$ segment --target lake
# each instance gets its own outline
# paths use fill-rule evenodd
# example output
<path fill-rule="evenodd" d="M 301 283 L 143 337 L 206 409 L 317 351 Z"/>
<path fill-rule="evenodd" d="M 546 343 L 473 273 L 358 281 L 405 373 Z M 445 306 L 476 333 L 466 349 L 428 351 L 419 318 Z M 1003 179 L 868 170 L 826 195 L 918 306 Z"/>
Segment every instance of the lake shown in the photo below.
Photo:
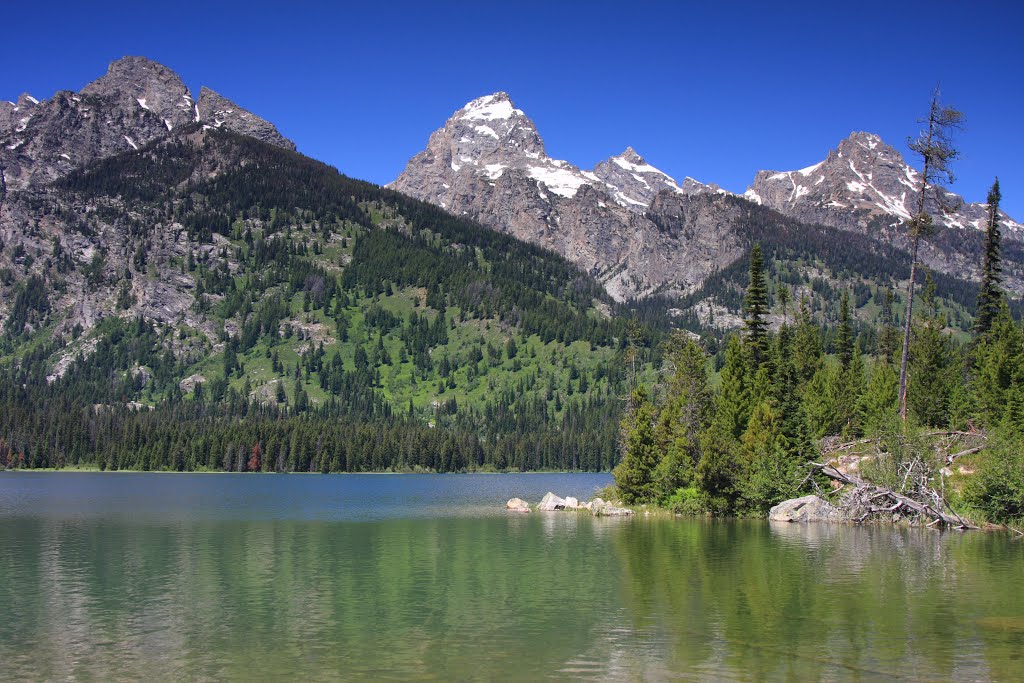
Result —
<path fill-rule="evenodd" d="M 585 474 L 467 475 L 223 475 L 21 472 L 0 474 L 0 680 L 513 680 L 1019 680 L 1024 679 L 1024 543 L 1002 533 L 955 533 L 875 527 L 778 525 L 762 521 L 702 521 L 645 517 L 600 519 L 573 513 L 505 513 L 503 503 L 515 495 L 536 503 L 547 490 L 588 499 L 610 476 Z"/>

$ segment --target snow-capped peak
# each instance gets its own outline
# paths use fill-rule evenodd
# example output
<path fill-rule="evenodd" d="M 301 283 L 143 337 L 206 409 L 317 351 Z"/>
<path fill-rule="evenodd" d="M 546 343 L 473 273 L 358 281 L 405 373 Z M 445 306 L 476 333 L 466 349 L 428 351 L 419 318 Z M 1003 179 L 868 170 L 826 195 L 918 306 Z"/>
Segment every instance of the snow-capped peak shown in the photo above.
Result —
<path fill-rule="evenodd" d="M 514 107 L 507 93 L 503 92 L 497 92 L 471 101 L 464 106 L 456 116 L 461 119 L 490 121 L 497 120 L 506 120 L 516 116 L 523 116 L 523 111 Z"/>
<path fill-rule="evenodd" d="M 661 176 L 670 183 L 675 185 L 676 181 L 670 176 L 659 169 L 651 165 L 631 147 L 629 147 L 621 154 L 612 158 L 611 161 L 621 168 L 631 173 L 646 174 L 655 174 Z"/>
<path fill-rule="evenodd" d="M 892 227 L 909 220 L 915 210 L 921 186 L 920 174 L 905 162 L 901 154 L 875 134 L 866 132 L 853 132 L 831 151 L 823 161 L 796 171 L 759 171 L 745 197 L 807 222 L 844 225 L 868 218 L 880 218 Z M 985 214 L 984 205 L 961 202 L 959 198 L 948 192 L 946 199 L 960 205 L 952 212 L 942 212 L 930 196 L 926 206 L 938 224 L 953 228 L 982 227 Z M 1013 222 L 1006 216 L 1005 225 Z"/>

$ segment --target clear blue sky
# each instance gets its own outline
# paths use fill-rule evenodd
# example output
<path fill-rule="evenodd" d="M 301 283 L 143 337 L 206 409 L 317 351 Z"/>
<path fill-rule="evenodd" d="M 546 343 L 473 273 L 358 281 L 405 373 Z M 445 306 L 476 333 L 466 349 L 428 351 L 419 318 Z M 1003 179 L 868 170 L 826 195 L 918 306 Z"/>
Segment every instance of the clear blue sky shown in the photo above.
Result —
<path fill-rule="evenodd" d="M 852 130 L 873 131 L 905 152 L 905 137 L 915 133 L 933 87 L 940 82 L 945 101 L 965 111 L 969 128 L 957 137 L 962 154 L 953 191 L 982 202 L 994 176 L 1000 176 L 1006 210 L 1019 221 L 1024 217 L 1024 5 L 1013 1 L 760 2 L 476 2 L 244 3 L 231 0 L 159 3 L 134 1 L 129 3 L 13 2 L 4 7 L 4 68 L 0 70 L 0 97 L 13 100 L 23 91 L 47 98 L 57 89 L 78 89 L 104 72 L 109 62 L 127 54 L 145 55 L 178 71 L 195 94 L 205 84 L 274 123 L 306 154 L 333 164 L 347 174 L 380 183 L 390 182 L 452 112 L 477 96 L 505 89 L 536 123 L 551 155 L 587 168 L 630 145 L 678 180 L 688 175 L 742 193 L 758 169 L 791 170 L 817 162 Z"/>

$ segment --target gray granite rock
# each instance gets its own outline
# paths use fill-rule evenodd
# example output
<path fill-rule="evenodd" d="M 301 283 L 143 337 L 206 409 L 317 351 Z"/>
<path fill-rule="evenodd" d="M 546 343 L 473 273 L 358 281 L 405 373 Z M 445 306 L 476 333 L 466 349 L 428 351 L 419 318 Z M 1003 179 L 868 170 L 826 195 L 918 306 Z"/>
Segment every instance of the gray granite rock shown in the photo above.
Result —
<path fill-rule="evenodd" d="M 216 128 L 222 128 L 291 150 L 295 150 L 295 144 L 280 134 L 274 125 L 244 109 L 203 85 L 200 91 L 198 106 L 199 118 L 204 124 Z"/>
<path fill-rule="evenodd" d="M 769 515 L 770 521 L 791 522 L 832 522 L 841 521 L 843 515 L 839 510 L 823 499 L 815 495 L 810 495 L 784 501 L 771 508 Z"/>

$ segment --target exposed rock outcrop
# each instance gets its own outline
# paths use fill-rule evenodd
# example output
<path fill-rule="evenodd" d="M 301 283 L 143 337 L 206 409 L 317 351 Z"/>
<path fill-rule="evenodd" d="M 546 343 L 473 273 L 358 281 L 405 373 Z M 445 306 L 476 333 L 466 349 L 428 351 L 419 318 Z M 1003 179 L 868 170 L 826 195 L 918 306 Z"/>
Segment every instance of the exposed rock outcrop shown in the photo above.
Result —
<path fill-rule="evenodd" d="M 506 93 L 497 93 L 469 102 L 431 135 L 426 149 L 414 156 L 392 186 L 400 191 L 477 220 L 490 227 L 556 251 L 598 277 L 613 297 L 623 300 L 659 292 L 686 293 L 713 271 L 740 256 L 735 230 L 728 233 L 729 219 L 719 216 L 721 191 L 691 180 L 686 191 L 669 176 L 651 165 L 631 148 L 597 165 L 593 172 L 582 170 L 566 161 L 549 158 L 534 123 L 513 105 Z"/>
<path fill-rule="evenodd" d="M 279 134 L 274 126 L 204 87 L 200 99 L 197 104 L 180 77 L 169 68 L 144 57 L 128 56 L 112 62 L 105 75 L 87 85 L 79 93 L 63 90 L 44 101 L 24 93 L 16 103 L 0 102 L 0 170 L 6 190 L 19 190 L 51 182 L 78 168 L 97 160 L 138 149 L 170 133 L 176 128 L 210 119 L 212 126 L 221 127 L 293 150 L 294 144 Z"/>
<path fill-rule="evenodd" d="M 513 512 L 518 512 L 529 513 L 531 510 L 529 504 L 525 501 L 519 498 L 511 498 L 506 504 L 506 509 Z"/>
<path fill-rule="evenodd" d="M 816 495 L 809 495 L 803 497 L 784 501 L 771 508 L 769 515 L 770 521 L 789 522 L 834 522 L 842 520 L 842 514 L 840 510 Z"/>
<path fill-rule="evenodd" d="M 567 507 L 567 501 L 564 499 L 551 492 L 548 492 L 538 505 L 537 509 L 541 511 L 552 511 L 565 510 Z"/>
<path fill-rule="evenodd" d="M 796 171 L 759 171 L 745 197 L 805 223 L 815 223 L 847 231 L 862 232 L 903 247 L 907 244 L 904 223 L 916 212 L 921 180 L 919 172 L 906 163 L 899 152 L 872 133 L 855 132 L 845 139 L 820 162 Z M 921 259 L 929 268 L 959 276 L 979 277 L 981 240 L 986 226 L 987 204 L 966 202 L 960 197 L 947 191 L 941 194 L 941 204 L 947 209 L 941 211 L 939 197 L 929 194 L 926 207 L 940 229 L 934 237 L 922 243 Z M 1024 294 L 1024 264 L 1007 263 L 1007 284 L 1012 291 Z M 1000 211 L 1002 233 L 1009 241 L 1024 241 L 1024 227 Z"/>
<path fill-rule="evenodd" d="M 274 125 L 244 109 L 209 88 L 202 86 L 197 107 L 200 118 L 205 124 L 215 128 L 223 127 L 238 133 L 287 149 L 295 150 L 295 144 L 280 134 Z"/>

